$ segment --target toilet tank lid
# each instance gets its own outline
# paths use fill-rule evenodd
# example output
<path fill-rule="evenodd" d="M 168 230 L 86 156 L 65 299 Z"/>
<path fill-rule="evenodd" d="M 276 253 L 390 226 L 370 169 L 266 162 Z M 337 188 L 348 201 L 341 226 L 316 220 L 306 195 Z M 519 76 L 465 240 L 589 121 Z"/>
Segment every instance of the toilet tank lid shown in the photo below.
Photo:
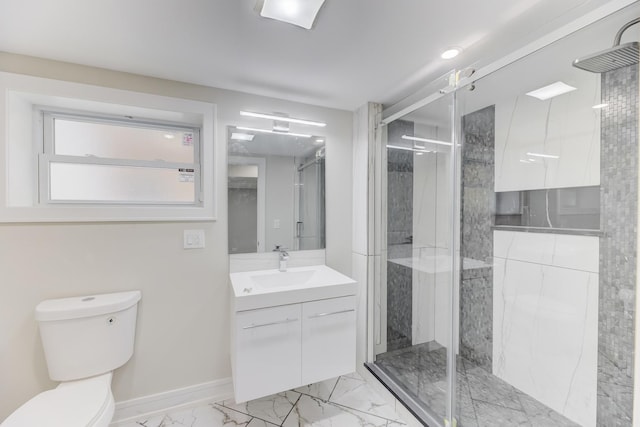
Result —
<path fill-rule="evenodd" d="M 141 292 L 137 290 L 125 292 L 64 298 L 47 300 L 43 301 L 36 306 L 36 313 L 35 317 L 37 321 L 48 321 L 65 320 L 96 316 L 109 313 L 113 313 L 127 309 L 136 304 L 141 298 Z"/>

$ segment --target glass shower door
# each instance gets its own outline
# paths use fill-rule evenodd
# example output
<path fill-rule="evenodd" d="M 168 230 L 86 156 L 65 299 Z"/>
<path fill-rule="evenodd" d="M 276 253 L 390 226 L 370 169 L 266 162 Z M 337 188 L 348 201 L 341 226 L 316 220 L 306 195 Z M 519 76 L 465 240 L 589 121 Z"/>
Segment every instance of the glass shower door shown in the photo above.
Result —
<path fill-rule="evenodd" d="M 617 31 L 638 16 L 640 8 L 636 5 L 590 25 L 457 91 L 462 148 L 461 171 L 461 227 L 460 252 L 463 265 L 460 284 L 460 365 L 458 387 L 458 424 L 466 427 L 487 425 L 582 426 L 632 426 L 633 317 L 636 281 L 638 146 L 638 56 L 633 64 L 599 58 L 600 69 L 596 72 L 578 67 L 574 61 L 609 48 Z M 639 40 L 637 26 L 624 33 L 623 44 Z"/>
<path fill-rule="evenodd" d="M 450 94 L 426 106 L 388 124 L 383 138 L 382 215 L 380 282 L 376 294 L 378 327 L 375 333 L 375 362 L 369 366 L 395 392 L 403 395 L 411 408 L 431 425 L 445 425 L 445 420 L 451 420 L 454 373 L 455 369 L 453 332 L 454 261 L 453 228 L 455 216 L 453 182 L 455 151 L 452 128 L 454 95 Z"/>

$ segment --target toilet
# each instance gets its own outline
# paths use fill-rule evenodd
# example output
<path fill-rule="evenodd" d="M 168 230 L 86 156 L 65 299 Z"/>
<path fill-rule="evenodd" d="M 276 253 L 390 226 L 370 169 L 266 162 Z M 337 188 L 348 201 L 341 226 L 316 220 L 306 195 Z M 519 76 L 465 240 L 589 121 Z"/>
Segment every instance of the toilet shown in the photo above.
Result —
<path fill-rule="evenodd" d="M 116 293 L 41 301 L 35 309 L 50 378 L 61 383 L 54 389 L 42 392 L 25 403 L 9 416 L 0 427 L 107 427 L 112 420 L 115 406 L 111 388 L 112 371 L 125 364 L 133 354 L 137 308 L 141 295 L 140 290 Z"/>

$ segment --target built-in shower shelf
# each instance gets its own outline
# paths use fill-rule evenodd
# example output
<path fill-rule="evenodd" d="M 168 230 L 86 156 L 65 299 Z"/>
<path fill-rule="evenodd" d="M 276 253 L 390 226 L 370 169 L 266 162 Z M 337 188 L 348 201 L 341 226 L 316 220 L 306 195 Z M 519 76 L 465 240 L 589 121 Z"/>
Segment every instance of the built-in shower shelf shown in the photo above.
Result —
<path fill-rule="evenodd" d="M 554 228 L 522 226 L 508 226 L 501 225 L 497 226 L 493 226 L 491 230 L 525 232 L 555 234 L 575 235 L 592 236 L 603 236 L 604 234 L 601 230 L 589 229 Z"/>

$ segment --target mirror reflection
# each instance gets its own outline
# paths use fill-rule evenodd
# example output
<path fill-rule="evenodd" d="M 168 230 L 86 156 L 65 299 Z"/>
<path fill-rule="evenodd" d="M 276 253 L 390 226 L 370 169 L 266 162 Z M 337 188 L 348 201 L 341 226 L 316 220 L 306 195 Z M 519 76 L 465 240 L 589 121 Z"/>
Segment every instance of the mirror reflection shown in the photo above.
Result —
<path fill-rule="evenodd" d="M 228 126 L 228 182 L 229 254 L 273 251 L 277 246 L 293 250 L 323 249 L 325 245 L 325 137 L 262 132 L 234 126 Z"/>

